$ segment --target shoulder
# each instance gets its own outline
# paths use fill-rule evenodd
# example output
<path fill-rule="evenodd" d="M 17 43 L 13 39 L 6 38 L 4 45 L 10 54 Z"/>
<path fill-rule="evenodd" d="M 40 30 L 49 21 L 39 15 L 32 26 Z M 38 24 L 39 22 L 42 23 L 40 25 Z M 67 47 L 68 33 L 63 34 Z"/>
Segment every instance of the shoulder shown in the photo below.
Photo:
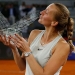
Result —
<path fill-rule="evenodd" d="M 66 40 L 61 39 L 59 43 L 60 45 L 60 49 L 61 47 L 65 49 L 70 49 L 70 45 L 68 44 Z"/>
<path fill-rule="evenodd" d="M 70 52 L 70 46 L 64 39 L 60 39 L 58 43 L 56 45 L 52 51 L 52 56 L 54 57 L 54 61 L 56 57 L 56 60 L 60 60 L 58 61 L 62 63 L 62 65 L 63 65 L 67 59 Z"/>
<path fill-rule="evenodd" d="M 29 36 L 28 40 L 29 46 L 32 42 L 36 37 L 42 30 L 34 29 L 36 30 L 32 30 Z"/>
<path fill-rule="evenodd" d="M 65 41 L 67 40 L 61 39 L 60 39 L 56 46 L 56 51 L 58 51 L 65 54 L 66 52 L 68 54 L 70 51 L 70 45 Z"/>

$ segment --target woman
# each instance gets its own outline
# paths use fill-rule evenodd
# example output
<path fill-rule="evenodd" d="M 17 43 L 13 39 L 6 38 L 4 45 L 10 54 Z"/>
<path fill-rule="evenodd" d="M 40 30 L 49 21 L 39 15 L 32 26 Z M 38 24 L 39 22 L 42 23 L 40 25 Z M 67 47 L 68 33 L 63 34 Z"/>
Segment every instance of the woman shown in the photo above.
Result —
<path fill-rule="evenodd" d="M 13 51 L 14 59 L 17 64 L 21 70 L 25 70 L 26 68 L 26 72 L 25 75 L 59 75 L 60 73 L 60 71 L 64 65 L 67 60 L 68 54 L 69 56 L 70 51 L 74 50 L 74 46 L 73 46 L 72 42 L 71 38 L 72 40 L 73 30 L 73 25 L 74 23 L 72 18 L 70 18 L 69 11 L 65 6 L 59 3 L 53 3 L 51 4 L 44 10 L 40 12 L 40 16 L 38 22 L 43 25 L 45 26 L 45 30 L 33 30 L 30 35 L 28 39 L 28 42 L 23 38 L 17 34 L 14 35 L 16 36 L 9 36 L 8 39 L 8 41 L 5 36 L 1 36 L 0 39 L 4 44 L 9 46 L 12 50 Z M 61 36 L 61 32 L 67 27 L 67 33 L 68 41 L 67 41 Z M 22 56 L 20 56 L 20 55 L 17 48 L 19 48 L 22 52 Z"/>

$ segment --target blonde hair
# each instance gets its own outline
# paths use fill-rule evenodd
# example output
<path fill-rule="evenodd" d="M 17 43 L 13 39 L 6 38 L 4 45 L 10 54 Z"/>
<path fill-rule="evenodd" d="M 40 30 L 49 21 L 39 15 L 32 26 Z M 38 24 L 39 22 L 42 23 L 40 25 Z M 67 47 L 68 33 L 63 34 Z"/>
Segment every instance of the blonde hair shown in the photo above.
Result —
<path fill-rule="evenodd" d="M 57 11 L 55 14 L 55 20 L 58 21 L 58 25 L 56 26 L 56 30 L 60 32 L 64 31 L 66 27 L 67 29 L 67 38 L 68 38 L 67 42 L 69 43 L 71 51 L 72 50 L 74 50 L 74 46 L 72 41 L 73 33 L 74 20 L 71 18 L 70 17 L 70 13 L 66 6 L 62 4 L 58 3 L 54 3 L 55 7 L 56 5 Z"/>

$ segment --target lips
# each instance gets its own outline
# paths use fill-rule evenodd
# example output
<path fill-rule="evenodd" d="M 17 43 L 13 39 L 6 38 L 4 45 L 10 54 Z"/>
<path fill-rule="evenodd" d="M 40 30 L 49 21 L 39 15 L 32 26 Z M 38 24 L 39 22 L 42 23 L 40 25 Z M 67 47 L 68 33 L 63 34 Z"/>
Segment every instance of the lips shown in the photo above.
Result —
<path fill-rule="evenodd" d="M 42 17 L 42 15 L 40 15 L 40 20 Z"/>

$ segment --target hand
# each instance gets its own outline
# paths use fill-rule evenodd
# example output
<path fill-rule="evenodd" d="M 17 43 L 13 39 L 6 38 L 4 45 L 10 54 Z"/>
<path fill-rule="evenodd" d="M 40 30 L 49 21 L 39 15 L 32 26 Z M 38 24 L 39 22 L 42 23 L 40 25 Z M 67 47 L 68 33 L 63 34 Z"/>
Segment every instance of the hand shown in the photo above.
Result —
<path fill-rule="evenodd" d="M 3 44 L 8 46 L 12 49 L 16 49 L 17 48 L 13 42 L 9 40 L 11 39 L 10 38 L 4 35 L 0 35 L 0 40 Z"/>
<path fill-rule="evenodd" d="M 27 41 L 22 37 L 17 34 L 14 35 L 16 36 L 12 36 L 11 34 L 10 39 L 22 52 L 26 52 L 30 51 L 30 49 Z"/>

